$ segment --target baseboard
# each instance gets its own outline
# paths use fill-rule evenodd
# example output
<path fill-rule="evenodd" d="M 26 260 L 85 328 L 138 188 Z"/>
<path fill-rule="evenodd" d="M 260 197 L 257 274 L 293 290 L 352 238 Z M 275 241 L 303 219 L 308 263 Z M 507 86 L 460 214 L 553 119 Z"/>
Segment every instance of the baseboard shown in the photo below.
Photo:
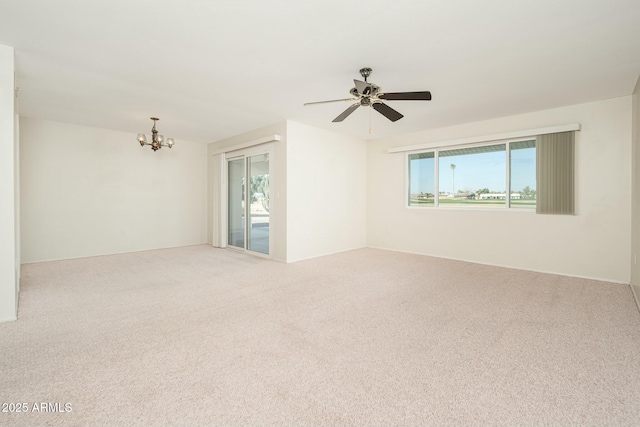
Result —
<path fill-rule="evenodd" d="M 195 246 L 210 245 L 205 242 L 203 243 L 198 243 L 178 246 L 162 247 L 142 249 L 122 251 L 122 252 L 101 253 L 97 254 L 83 255 L 73 256 L 69 258 L 56 258 L 46 259 L 31 261 L 25 261 L 20 265 L 24 265 L 41 263 L 72 260 L 116 255 L 120 255 L 132 253 L 137 253 L 141 252 L 162 250 L 169 249 L 174 249 Z"/>
<path fill-rule="evenodd" d="M 358 246 L 360 247 L 356 247 L 337 251 L 326 253 L 321 254 L 308 257 L 290 260 L 287 260 L 286 263 L 294 263 L 302 261 L 309 260 L 321 257 L 327 256 L 334 255 L 351 251 L 368 248 L 366 247 L 368 246 Z"/>
<path fill-rule="evenodd" d="M 584 279 L 630 286 L 629 282 L 615 280 L 604 278 L 586 276 L 576 275 L 566 273 L 533 269 L 529 269 L 500 264 L 482 262 L 444 256 L 408 251 L 372 246 L 367 246 L 370 248 L 410 254 L 426 256 L 443 259 L 465 262 L 473 264 L 484 265 L 509 269 L 533 272 L 538 273 L 562 276 Z"/>
<path fill-rule="evenodd" d="M 0 319 L 0 323 L 11 322 L 16 321 L 17 319 L 17 317 L 10 317 L 12 318 L 8 318 Z"/>

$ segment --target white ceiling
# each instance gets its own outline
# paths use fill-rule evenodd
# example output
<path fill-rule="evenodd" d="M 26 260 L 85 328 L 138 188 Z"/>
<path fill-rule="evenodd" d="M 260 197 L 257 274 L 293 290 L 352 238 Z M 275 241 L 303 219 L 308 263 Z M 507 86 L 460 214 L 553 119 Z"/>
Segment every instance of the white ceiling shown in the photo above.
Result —
<path fill-rule="evenodd" d="M 21 115 L 138 133 L 149 133 L 152 116 L 161 117 L 157 128 L 169 138 L 209 142 L 288 119 L 368 139 L 632 94 L 640 69 L 640 0 L 352 0 L 1 0 L 0 5 L 0 44 L 15 46 Z M 304 102 L 350 97 L 348 92 L 363 66 L 375 70 L 369 80 L 389 92 L 431 90 L 434 101 L 392 101 L 388 104 L 406 116 L 394 124 L 373 110 L 372 118 L 373 134 L 369 134 L 369 110 L 361 108 L 340 124 L 330 121 L 350 105 L 339 103 L 303 107 Z"/>

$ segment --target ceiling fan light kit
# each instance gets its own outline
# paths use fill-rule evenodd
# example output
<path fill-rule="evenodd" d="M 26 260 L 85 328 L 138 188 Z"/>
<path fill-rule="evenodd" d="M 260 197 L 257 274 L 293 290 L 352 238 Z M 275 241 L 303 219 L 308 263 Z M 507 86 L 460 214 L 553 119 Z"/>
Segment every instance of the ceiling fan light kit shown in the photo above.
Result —
<path fill-rule="evenodd" d="M 148 142 L 145 134 L 140 133 L 137 135 L 137 139 L 141 146 L 150 145 L 154 152 L 164 147 L 172 148 L 174 144 L 174 138 L 167 138 L 166 143 L 163 135 L 158 135 L 158 131 L 156 129 L 156 123 L 160 118 L 151 117 L 150 119 L 154 121 L 152 129 L 152 140 L 150 143 Z"/>
<path fill-rule="evenodd" d="M 403 118 L 402 114 L 385 104 L 383 101 L 406 101 L 410 100 L 429 101 L 432 99 L 430 91 L 400 92 L 386 93 L 382 91 L 381 87 L 373 83 L 369 83 L 367 79 L 371 74 L 373 70 L 367 67 L 358 70 L 365 81 L 354 80 L 354 87 L 350 90 L 351 98 L 340 99 L 305 103 L 304 106 L 327 103 L 356 101 L 354 103 L 334 119 L 333 122 L 341 122 L 357 109 L 361 106 L 372 108 L 393 122 Z"/>

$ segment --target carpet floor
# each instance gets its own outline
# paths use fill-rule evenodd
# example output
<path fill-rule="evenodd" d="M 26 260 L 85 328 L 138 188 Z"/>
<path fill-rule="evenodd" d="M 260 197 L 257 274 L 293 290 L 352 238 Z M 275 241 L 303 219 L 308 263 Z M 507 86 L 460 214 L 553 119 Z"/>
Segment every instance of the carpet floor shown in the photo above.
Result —
<path fill-rule="evenodd" d="M 18 322 L 0 324 L 0 425 L 184 426 L 241 425 L 315 426 L 325 425 L 522 426 L 640 426 L 640 319 L 629 286 L 501 268 L 374 249 L 363 249 L 290 264 L 285 264 L 205 245 L 24 265 Z"/>

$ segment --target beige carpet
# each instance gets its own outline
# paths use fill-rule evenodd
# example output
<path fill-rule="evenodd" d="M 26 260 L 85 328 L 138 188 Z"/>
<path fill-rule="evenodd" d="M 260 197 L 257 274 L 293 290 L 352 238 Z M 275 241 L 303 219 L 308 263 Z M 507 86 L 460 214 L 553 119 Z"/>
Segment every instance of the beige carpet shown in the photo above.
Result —
<path fill-rule="evenodd" d="M 263 425 L 612 426 L 640 426 L 640 318 L 628 286 L 506 269 L 372 249 L 364 249 L 288 265 L 206 246 L 192 247 L 24 265 L 19 322 L 0 324 L 0 401 L 28 404 L 28 413 L 0 413 L 0 425 L 90 425 L 94 426 L 163 425 Z M 45 402 L 50 410 L 70 403 L 72 412 L 33 412 L 33 404 Z"/>

